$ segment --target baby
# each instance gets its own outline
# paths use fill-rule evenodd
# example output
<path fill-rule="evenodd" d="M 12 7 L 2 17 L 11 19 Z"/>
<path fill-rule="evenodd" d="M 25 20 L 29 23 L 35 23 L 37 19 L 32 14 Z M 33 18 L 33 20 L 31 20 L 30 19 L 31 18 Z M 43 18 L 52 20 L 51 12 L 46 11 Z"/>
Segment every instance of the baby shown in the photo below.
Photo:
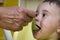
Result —
<path fill-rule="evenodd" d="M 34 31 L 33 29 L 33 36 L 38 40 L 59 40 L 59 38 L 60 32 L 59 34 L 60 30 L 60 0 L 44 0 L 42 4 L 38 6 L 36 13 L 37 13 L 35 19 L 36 25 L 39 29 L 38 31 Z"/>

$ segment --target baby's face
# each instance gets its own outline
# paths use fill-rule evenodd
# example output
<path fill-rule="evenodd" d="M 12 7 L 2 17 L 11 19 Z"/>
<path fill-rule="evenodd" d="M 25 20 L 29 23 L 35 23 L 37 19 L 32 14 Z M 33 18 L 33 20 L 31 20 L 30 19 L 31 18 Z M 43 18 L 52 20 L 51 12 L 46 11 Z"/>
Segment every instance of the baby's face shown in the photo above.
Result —
<path fill-rule="evenodd" d="M 49 4 L 49 2 L 44 2 L 46 3 L 43 3 L 40 5 L 39 6 L 36 12 L 37 12 L 37 16 L 35 18 L 36 26 L 37 24 L 38 28 L 41 28 L 37 31 L 33 31 L 33 36 L 38 39 L 45 39 L 49 37 L 50 35 L 54 33 L 59 26 L 59 9 L 57 5 L 53 3 Z"/>

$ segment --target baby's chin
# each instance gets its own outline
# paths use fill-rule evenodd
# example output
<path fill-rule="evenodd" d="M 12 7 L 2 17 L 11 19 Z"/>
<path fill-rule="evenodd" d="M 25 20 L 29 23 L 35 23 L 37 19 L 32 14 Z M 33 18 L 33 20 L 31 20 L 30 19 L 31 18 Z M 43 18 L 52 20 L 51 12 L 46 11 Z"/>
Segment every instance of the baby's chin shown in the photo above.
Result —
<path fill-rule="evenodd" d="M 34 38 L 38 40 L 41 39 L 39 40 L 43 40 L 47 39 L 45 36 L 42 36 L 46 34 L 42 34 L 41 30 L 37 31 L 32 31 L 33 35 Z"/>
<path fill-rule="evenodd" d="M 41 30 L 37 30 L 37 31 L 32 30 L 33 36 L 35 39 L 39 39 L 39 37 Z"/>

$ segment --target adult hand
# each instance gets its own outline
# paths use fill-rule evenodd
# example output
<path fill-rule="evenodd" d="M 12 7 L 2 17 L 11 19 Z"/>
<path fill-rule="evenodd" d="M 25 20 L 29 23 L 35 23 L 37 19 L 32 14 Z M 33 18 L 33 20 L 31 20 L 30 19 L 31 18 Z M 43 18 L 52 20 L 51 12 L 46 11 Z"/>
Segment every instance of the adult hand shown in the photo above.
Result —
<path fill-rule="evenodd" d="M 35 12 L 34 11 L 23 8 L 17 7 L 0 7 L 0 28 L 2 28 L 15 31 L 21 30 L 23 27 L 23 26 L 27 25 L 31 20 L 32 22 L 32 18 L 35 17 Z"/>

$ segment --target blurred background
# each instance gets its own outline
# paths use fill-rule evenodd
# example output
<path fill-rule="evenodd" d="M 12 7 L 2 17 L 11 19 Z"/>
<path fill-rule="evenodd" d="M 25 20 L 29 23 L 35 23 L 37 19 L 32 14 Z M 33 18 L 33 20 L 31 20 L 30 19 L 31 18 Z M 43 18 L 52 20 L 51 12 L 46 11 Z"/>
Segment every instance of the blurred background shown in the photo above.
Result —
<path fill-rule="evenodd" d="M 6 7 L 10 6 L 8 7 L 13 6 L 18 6 L 18 4 L 22 7 L 24 7 L 28 9 L 35 10 L 36 12 L 37 7 L 39 4 L 40 3 L 44 0 L 0 0 L 0 7 Z M 0 28 L 0 40 L 7 40 L 5 34 L 4 30 Z M 14 33 L 12 30 L 11 33 L 12 37 Z M 10 34 L 6 34 L 8 35 Z M 8 37 L 9 37 L 10 36 L 8 36 Z"/>

